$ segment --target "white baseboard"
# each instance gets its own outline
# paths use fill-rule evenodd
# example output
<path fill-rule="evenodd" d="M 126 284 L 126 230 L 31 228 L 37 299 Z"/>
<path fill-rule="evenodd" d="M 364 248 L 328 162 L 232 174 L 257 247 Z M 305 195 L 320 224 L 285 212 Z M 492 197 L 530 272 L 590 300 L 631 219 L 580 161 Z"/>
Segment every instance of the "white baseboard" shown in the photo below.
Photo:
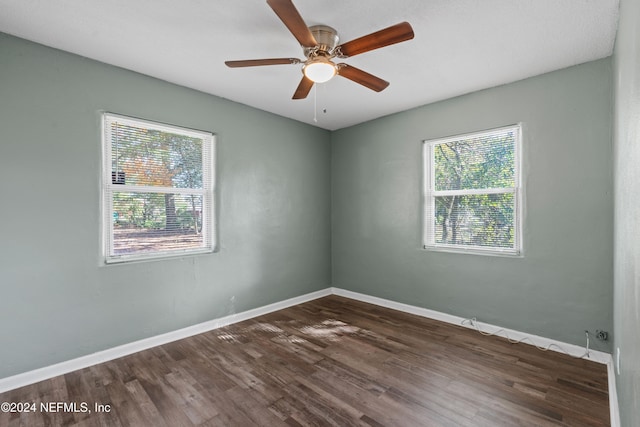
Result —
<path fill-rule="evenodd" d="M 616 375 L 613 357 L 609 354 L 609 359 L 607 363 L 608 377 L 609 404 L 610 408 L 610 421 L 611 427 L 621 427 L 620 416 L 617 392 L 616 383 Z"/>
<path fill-rule="evenodd" d="M 140 340 L 59 363 L 12 376 L 0 379 L 0 393 L 18 388 L 101 363 L 154 347 L 206 332 L 299 304 L 326 296 L 331 295 L 331 288 L 322 290 L 278 302 L 239 313 L 208 321 L 177 330 Z"/>
<path fill-rule="evenodd" d="M 469 328 L 474 327 L 463 323 L 464 318 L 440 312 L 338 288 L 328 288 L 322 290 L 209 321 L 141 340 L 31 371 L 0 379 L 0 393 L 28 385 L 144 350 L 202 333 L 323 297 L 332 294 L 384 307 L 436 320 Z M 558 346 L 573 355 L 581 355 L 585 352 L 582 347 L 518 331 L 502 328 L 488 324 L 476 324 L 484 332 L 502 331 L 497 336 L 506 334 L 513 340 L 527 339 L 542 347 L 551 346 L 550 350 L 559 351 Z M 600 363 L 607 365 L 611 420 L 611 427 L 620 427 L 620 421 L 613 360 L 610 354 L 590 349 L 588 359 Z M 531 342 L 522 342 L 531 346 Z"/>

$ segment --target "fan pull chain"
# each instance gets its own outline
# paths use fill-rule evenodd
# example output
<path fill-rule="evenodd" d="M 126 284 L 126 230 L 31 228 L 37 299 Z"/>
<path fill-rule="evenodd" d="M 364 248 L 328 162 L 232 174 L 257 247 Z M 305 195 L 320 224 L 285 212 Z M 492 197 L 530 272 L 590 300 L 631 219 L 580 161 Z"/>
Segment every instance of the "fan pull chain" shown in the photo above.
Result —
<path fill-rule="evenodd" d="M 322 99 L 324 99 L 326 103 L 327 96 L 326 98 L 326 94 L 327 88 L 326 90 L 327 85 L 325 84 L 326 85 L 322 85 L 322 95 L 321 93 Z M 322 113 L 325 114 L 326 114 L 327 111 L 325 107 L 327 106 L 325 105 L 326 106 L 322 108 Z"/>
<path fill-rule="evenodd" d="M 316 123 L 318 122 L 317 117 L 317 84 L 315 84 L 314 87 L 314 122 Z"/>

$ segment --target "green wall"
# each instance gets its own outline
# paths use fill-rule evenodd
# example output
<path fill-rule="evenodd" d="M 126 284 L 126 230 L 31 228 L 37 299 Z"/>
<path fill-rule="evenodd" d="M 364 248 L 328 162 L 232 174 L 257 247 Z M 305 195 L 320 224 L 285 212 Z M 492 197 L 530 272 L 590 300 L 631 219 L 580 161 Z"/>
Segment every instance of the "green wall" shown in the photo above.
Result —
<path fill-rule="evenodd" d="M 614 55 L 615 95 L 614 166 L 615 219 L 614 248 L 614 361 L 616 354 L 615 350 L 620 349 L 620 375 L 616 378 L 622 426 L 640 426 L 640 40 L 640 2 L 636 0 L 622 0 L 620 6 L 620 20 Z"/>
<path fill-rule="evenodd" d="M 1 378 L 112 347 L 329 287 L 330 283 L 330 136 L 329 132 L 205 94 L 12 37 L 0 33 L 0 365 Z M 100 110 L 211 131 L 217 134 L 220 252 L 208 255 L 122 265 L 100 266 Z"/>
<path fill-rule="evenodd" d="M 332 254 L 333 286 L 461 316 L 579 345 L 585 345 L 585 330 L 612 330 L 612 241 L 613 216 L 611 135 L 612 127 L 612 66 L 609 58 L 418 108 L 332 133 Z M 520 123 L 523 127 L 524 210 L 524 258 L 515 258 L 437 252 L 421 250 L 421 140 Z M 591 341 L 598 350 L 610 351 L 609 344 Z"/>

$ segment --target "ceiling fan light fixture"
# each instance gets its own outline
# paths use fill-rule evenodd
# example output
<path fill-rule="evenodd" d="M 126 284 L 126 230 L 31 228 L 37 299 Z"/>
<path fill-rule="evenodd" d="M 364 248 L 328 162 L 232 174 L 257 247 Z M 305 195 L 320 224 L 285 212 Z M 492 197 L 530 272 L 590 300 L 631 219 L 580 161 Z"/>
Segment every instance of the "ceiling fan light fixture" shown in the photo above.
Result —
<path fill-rule="evenodd" d="M 336 75 L 336 69 L 335 64 L 325 57 L 320 56 L 313 59 L 306 63 L 303 68 L 303 72 L 306 77 L 316 83 L 323 83 L 328 81 Z"/>
<path fill-rule="evenodd" d="M 305 99 L 316 83 L 323 83 L 331 80 L 333 76 L 338 75 L 377 92 L 384 90 L 390 83 L 380 78 L 345 63 L 334 63 L 331 59 L 336 58 L 343 59 L 384 47 L 409 40 L 414 38 L 413 30 L 409 22 L 403 22 L 352 40 L 339 45 L 340 39 L 335 29 L 325 25 L 314 25 L 309 28 L 291 0 L 266 0 L 267 3 L 300 44 L 303 50 L 305 60 L 300 60 L 296 58 L 273 58 L 246 60 L 225 61 L 225 65 L 232 68 L 287 64 L 304 64 L 302 68 L 303 76 L 291 99 Z"/>

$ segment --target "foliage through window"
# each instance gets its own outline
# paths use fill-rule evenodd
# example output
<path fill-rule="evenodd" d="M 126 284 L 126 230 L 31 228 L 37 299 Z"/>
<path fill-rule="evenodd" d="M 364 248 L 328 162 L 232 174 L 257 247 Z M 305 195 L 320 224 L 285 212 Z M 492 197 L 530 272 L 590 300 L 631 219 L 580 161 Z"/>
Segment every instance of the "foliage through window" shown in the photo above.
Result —
<path fill-rule="evenodd" d="M 115 262 L 213 251 L 215 245 L 214 216 L 214 139 L 212 134 L 113 114 L 105 113 L 103 117 L 104 185 L 103 222 L 106 262 Z"/>
<path fill-rule="evenodd" d="M 520 126 L 512 126 L 494 130 L 424 142 L 424 247 L 432 249 L 457 250 L 511 254 L 519 254 L 521 247 L 520 169 L 519 162 L 520 141 L 521 137 Z"/>

